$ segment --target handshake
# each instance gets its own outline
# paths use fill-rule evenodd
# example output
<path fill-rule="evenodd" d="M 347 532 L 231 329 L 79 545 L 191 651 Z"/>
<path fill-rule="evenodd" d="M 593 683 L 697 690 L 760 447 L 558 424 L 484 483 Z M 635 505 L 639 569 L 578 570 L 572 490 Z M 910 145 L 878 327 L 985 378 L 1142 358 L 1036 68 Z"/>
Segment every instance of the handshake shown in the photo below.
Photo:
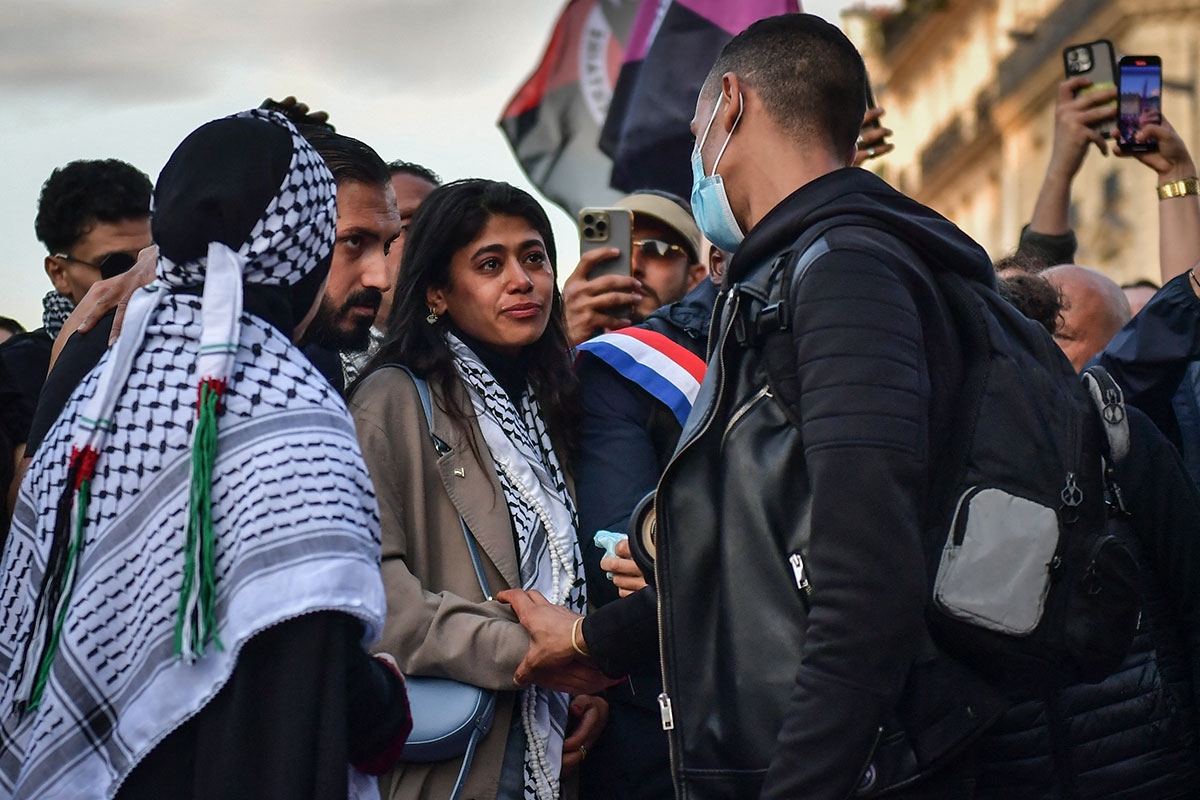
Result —
<path fill-rule="evenodd" d="M 580 694 L 596 692 L 620 682 L 604 675 L 592 662 L 583 629 L 584 617 L 567 608 L 550 603 L 539 591 L 511 589 L 496 594 L 497 599 L 510 605 L 530 637 L 530 648 L 514 674 L 514 682 L 520 685 L 535 684 L 560 691 Z M 600 563 L 624 598 L 647 585 L 631 555 L 627 538 L 614 536 L 611 532 L 602 531 L 596 535 L 597 544 L 605 548 L 606 554 Z"/>

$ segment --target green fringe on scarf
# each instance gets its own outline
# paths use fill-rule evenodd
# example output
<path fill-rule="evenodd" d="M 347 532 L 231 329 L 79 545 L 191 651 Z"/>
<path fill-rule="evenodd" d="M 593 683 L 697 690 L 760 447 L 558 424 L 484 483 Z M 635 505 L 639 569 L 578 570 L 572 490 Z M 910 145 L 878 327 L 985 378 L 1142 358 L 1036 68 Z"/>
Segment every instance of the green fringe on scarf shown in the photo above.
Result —
<path fill-rule="evenodd" d="M 47 613 L 53 614 L 52 631 L 41 657 L 32 689 L 25 710 L 25 714 L 36 710 L 44 694 L 58 646 L 75 583 L 75 566 L 83 549 L 88 507 L 90 500 L 90 489 L 97 456 L 89 447 L 72 453 L 72 460 L 77 470 L 75 503 L 77 511 L 72 527 L 73 535 L 68 548 L 58 590 L 52 596 L 56 600 L 57 608 L 47 609 Z"/>
<path fill-rule="evenodd" d="M 190 661 L 201 657 L 210 641 L 220 650 L 224 649 L 216 631 L 216 578 L 215 534 L 212 521 L 211 498 L 212 475 L 217 453 L 217 422 L 220 410 L 220 400 L 225 388 L 224 381 L 203 380 L 199 389 L 198 414 L 191 457 L 191 473 L 187 537 L 184 552 L 183 584 L 175 631 L 174 651 Z"/>

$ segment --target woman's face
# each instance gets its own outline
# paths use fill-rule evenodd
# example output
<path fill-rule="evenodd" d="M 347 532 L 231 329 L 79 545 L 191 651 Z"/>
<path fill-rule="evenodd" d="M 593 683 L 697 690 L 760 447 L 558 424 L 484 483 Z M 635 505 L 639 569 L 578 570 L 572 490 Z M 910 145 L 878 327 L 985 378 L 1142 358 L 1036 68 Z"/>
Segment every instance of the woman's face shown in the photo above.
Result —
<path fill-rule="evenodd" d="M 480 233 L 473 241 L 456 251 L 451 260 L 448 286 L 427 290 L 427 304 L 438 316 L 447 315 L 465 332 L 505 354 L 514 355 L 522 348 L 538 340 L 545 330 L 551 312 L 554 284 L 554 274 L 542 237 L 523 217 L 495 215 L 489 219 Z"/>

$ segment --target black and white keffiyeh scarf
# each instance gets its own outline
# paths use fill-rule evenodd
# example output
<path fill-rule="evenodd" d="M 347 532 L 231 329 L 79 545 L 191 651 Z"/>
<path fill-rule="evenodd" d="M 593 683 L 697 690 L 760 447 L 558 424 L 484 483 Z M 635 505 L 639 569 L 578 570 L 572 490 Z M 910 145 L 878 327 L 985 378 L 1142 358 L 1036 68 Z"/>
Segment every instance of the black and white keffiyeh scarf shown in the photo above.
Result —
<path fill-rule="evenodd" d="M 71 299 L 55 291 L 51 291 L 44 296 L 42 302 L 43 306 L 42 325 L 44 330 L 51 340 L 56 339 L 73 310 L 75 306 Z"/>
<path fill-rule="evenodd" d="M 449 331 L 445 334 L 458 371 L 465 382 L 480 428 L 495 465 L 517 537 L 520 574 L 524 590 L 536 589 L 551 602 L 583 614 L 586 604 L 584 570 L 576 536 L 577 513 L 533 390 L 527 387 L 518 408 L 471 349 Z M 568 694 L 532 686 L 521 691 L 519 706 L 526 739 L 524 792 L 526 800 L 556 800 L 559 796 L 559 781 L 569 699 Z"/>
<path fill-rule="evenodd" d="M 0 798 L 107 798 L 152 748 L 207 704 L 230 678 L 241 646 L 269 626 L 313 611 L 337 610 L 363 619 L 367 640 L 378 639 L 386 608 L 379 570 L 379 513 L 351 420 L 343 401 L 284 334 L 308 306 L 267 319 L 243 310 L 243 305 L 281 310 L 303 288 L 310 306 L 328 263 L 336 225 L 335 183 L 322 159 L 282 116 L 256 111 L 203 126 L 180 145 L 160 177 L 156 205 L 171 173 L 187 191 L 212 171 L 213 159 L 247 160 L 246 175 L 232 175 L 224 189 L 170 207 L 195 205 L 195 216 L 232 197 L 215 215 L 248 218 L 231 244 L 205 239 L 187 261 L 160 255 L 156 281 L 131 299 L 119 341 L 74 393 L 23 480 L 0 575 Z M 206 384 L 217 384 L 210 465 L 198 465 L 198 405 Z M 266 140 L 281 166 L 273 172 L 257 163 L 251 144 Z M 63 502 L 73 526 L 66 554 L 54 546 Z M 269 182 L 262 205 L 241 208 L 256 176 Z M 64 590 L 49 604 L 44 577 L 61 571 Z M 350 782 L 352 793 L 371 784 Z M 199 562 L 210 560 L 208 579 Z M 169 253 L 165 232 L 159 250 Z"/>

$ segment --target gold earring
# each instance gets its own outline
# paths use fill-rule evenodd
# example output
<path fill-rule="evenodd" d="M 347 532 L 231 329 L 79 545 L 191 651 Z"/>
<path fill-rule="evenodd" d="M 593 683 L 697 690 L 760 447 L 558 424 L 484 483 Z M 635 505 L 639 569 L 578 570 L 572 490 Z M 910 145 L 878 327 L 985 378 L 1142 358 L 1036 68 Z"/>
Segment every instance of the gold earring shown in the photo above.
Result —
<path fill-rule="evenodd" d="M 427 324 L 433 325 L 438 322 L 439 317 L 436 311 L 431 307 L 429 307 L 430 312 L 426 318 Z"/>

